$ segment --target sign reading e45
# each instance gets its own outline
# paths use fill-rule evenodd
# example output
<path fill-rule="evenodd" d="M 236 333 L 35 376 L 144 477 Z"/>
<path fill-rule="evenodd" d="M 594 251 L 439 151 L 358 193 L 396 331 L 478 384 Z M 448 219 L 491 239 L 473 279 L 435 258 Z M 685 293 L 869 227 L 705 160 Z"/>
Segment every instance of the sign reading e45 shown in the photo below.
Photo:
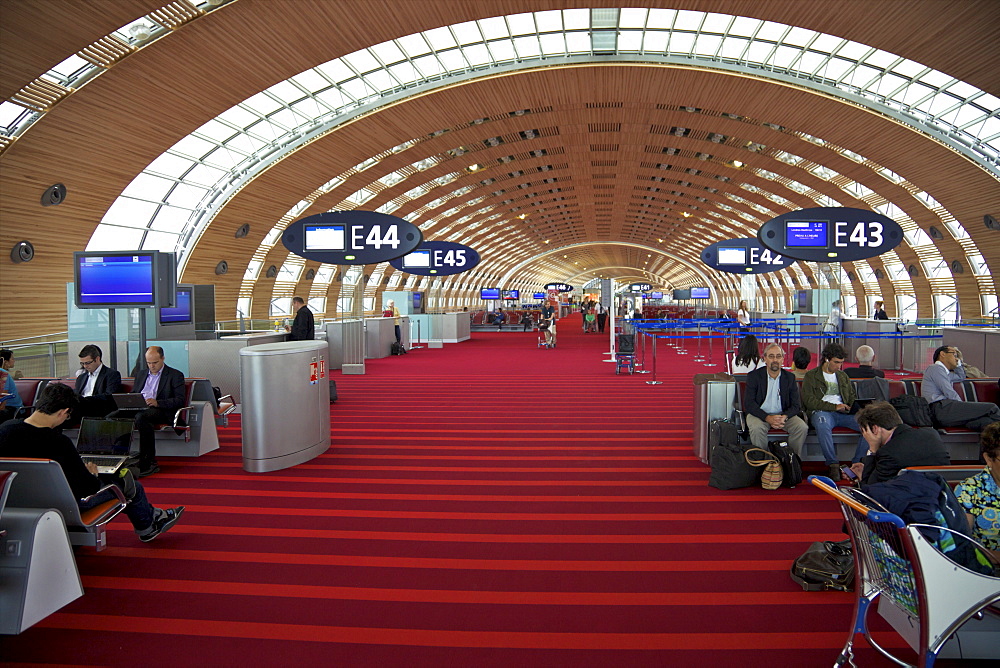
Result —
<path fill-rule="evenodd" d="M 443 241 L 425 241 L 418 248 L 401 257 L 391 260 L 389 264 L 398 270 L 413 274 L 431 276 L 442 276 L 460 273 L 475 267 L 480 261 L 480 255 L 473 249 L 461 244 Z"/>
<path fill-rule="evenodd" d="M 720 271 L 737 274 L 761 274 L 776 271 L 787 267 L 794 263 L 795 259 L 773 251 L 765 247 L 755 238 L 746 238 L 716 242 L 705 248 L 701 254 L 701 259 L 707 266 Z"/>
<path fill-rule="evenodd" d="M 371 211 L 341 211 L 323 213 L 307 217 L 294 222 L 282 233 L 282 243 L 291 252 L 307 259 L 332 264 L 362 265 L 382 262 L 403 256 L 415 249 L 423 240 L 422 234 L 417 226 L 398 217 Z"/>
<path fill-rule="evenodd" d="M 836 262 L 862 260 L 880 255 L 896 247 L 903 239 L 903 231 L 899 224 L 886 216 L 869 210 L 840 207 L 830 208 L 809 208 L 783 214 L 763 224 L 758 233 L 759 242 L 775 252 L 783 253 L 798 260 L 822 262 Z"/>

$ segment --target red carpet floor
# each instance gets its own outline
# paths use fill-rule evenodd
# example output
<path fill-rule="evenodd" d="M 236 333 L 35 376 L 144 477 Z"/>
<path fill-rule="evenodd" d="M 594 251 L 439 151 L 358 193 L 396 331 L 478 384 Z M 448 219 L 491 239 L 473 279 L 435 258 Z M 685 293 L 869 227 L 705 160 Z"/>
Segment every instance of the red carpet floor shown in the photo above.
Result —
<path fill-rule="evenodd" d="M 181 523 L 151 544 L 140 543 L 123 517 L 112 522 L 107 551 L 77 551 L 86 595 L 20 636 L 0 639 L 0 662 L 85 665 L 198 666 L 830 666 L 847 635 L 853 595 L 803 592 L 788 578 L 789 563 L 814 540 L 837 538 L 841 524 L 834 504 L 807 485 L 771 492 L 755 489 L 722 492 L 706 486 L 709 470 L 692 455 L 693 373 L 707 369 L 665 348 L 658 350 L 658 386 L 645 383 L 652 375 L 618 375 L 606 360 L 607 336 L 581 333 L 576 315 L 559 322 L 559 347 L 539 350 L 535 333 L 475 333 L 471 341 L 368 362 L 366 375 L 337 376 L 341 400 L 331 407 L 332 449 L 305 465 L 265 475 L 241 470 L 239 418 L 222 432 L 222 449 L 195 460 L 161 458 L 162 473 L 143 481 L 154 504 L 188 506 Z M 860 642 L 859 666 L 890 665 Z M 898 648 L 902 641 L 887 631 L 884 644 Z M 285 417 L 288 433 L 298 428 L 294 416 Z"/>

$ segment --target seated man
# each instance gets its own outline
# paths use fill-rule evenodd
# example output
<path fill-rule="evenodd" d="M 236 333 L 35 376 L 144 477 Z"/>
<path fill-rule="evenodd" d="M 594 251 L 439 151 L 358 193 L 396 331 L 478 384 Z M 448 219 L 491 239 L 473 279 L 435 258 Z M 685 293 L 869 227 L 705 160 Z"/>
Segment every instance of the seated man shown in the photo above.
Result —
<path fill-rule="evenodd" d="M 75 390 L 80 400 L 79 407 L 68 422 L 72 425 L 78 425 L 82 417 L 103 417 L 117 409 L 111 395 L 122 392 L 121 373 L 103 365 L 101 348 L 91 344 L 83 347 L 78 355 L 83 372 L 76 379 Z"/>
<path fill-rule="evenodd" d="M 810 413 L 810 418 L 816 432 L 831 477 L 835 480 L 840 479 L 839 461 L 833 441 L 832 430 L 836 427 L 844 427 L 860 432 L 857 422 L 851 412 L 855 399 L 855 393 L 849 377 L 842 370 L 846 354 L 841 344 L 831 343 L 823 347 L 821 365 L 808 371 L 804 376 L 802 390 L 802 403 Z M 867 451 L 867 443 L 861 435 L 852 462 L 859 462 Z"/>
<path fill-rule="evenodd" d="M 79 401 L 71 387 L 60 384 L 51 384 L 46 386 L 35 406 L 35 410 L 27 419 L 11 421 L 0 426 L 0 456 L 50 459 L 59 463 L 76 498 L 81 499 L 96 493 L 105 485 L 97 476 L 97 467 L 92 463 L 84 463 L 70 439 L 54 430 L 69 417 Z M 122 487 L 128 501 L 125 511 L 141 541 L 148 542 L 172 527 L 184 511 L 184 506 L 168 509 L 155 508 L 149 502 L 141 484 L 132 480 L 128 469 L 123 469 L 125 477 L 116 477 L 114 482 Z M 79 504 L 82 511 L 115 498 L 110 489 L 87 502 Z"/>
<path fill-rule="evenodd" d="M 17 389 L 15 381 L 12 375 L 4 369 L 0 368 L 0 423 L 13 419 L 18 412 L 24 405 Z"/>
<path fill-rule="evenodd" d="M 925 370 L 921 386 L 921 395 L 928 401 L 935 424 L 944 427 L 963 427 L 980 432 L 989 424 L 1000 421 L 1000 405 L 988 402 L 971 402 L 963 401 L 955 390 L 949 377 L 949 373 L 958 367 L 959 363 L 955 348 L 948 346 L 940 346 L 934 351 L 933 358 L 934 363 Z"/>
<path fill-rule="evenodd" d="M 864 484 L 884 482 L 895 477 L 902 469 L 913 466 L 928 466 L 951 465 L 949 454 L 936 430 L 929 428 L 914 428 L 904 424 L 894 407 L 886 401 L 872 403 L 859 411 L 855 417 L 869 448 L 869 454 L 850 467 Z"/>
<path fill-rule="evenodd" d="M 800 456 L 809 427 L 799 415 L 801 409 L 797 382 L 792 372 L 782 369 L 783 351 L 779 344 L 772 343 L 763 350 L 766 366 L 751 371 L 747 376 L 746 395 L 744 399 L 744 407 L 747 413 L 747 422 L 751 443 L 756 447 L 767 450 L 768 440 L 767 434 L 770 429 L 783 429 L 789 434 L 789 446 Z"/>
<path fill-rule="evenodd" d="M 956 496 L 965 509 L 972 532 L 971 536 L 995 553 L 1000 559 L 1000 423 L 992 423 L 981 432 L 981 454 L 987 465 L 982 472 L 961 482 L 955 489 Z"/>
<path fill-rule="evenodd" d="M 163 350 L 160 346 L 150 346 L 145 353 L 146 369 L 141 369 L 137 372 L 132 392 L 142 394 L 148 407 L 143 411 L 120 410 L 110 414 L 109 418 L 134 418 L 140 439 L 139 458 L 139 478 L 159 472 L 155 449 L 155 429 L 157 425 L 171 424 L 178 409 L 183 408 L 186 397 L 185 379 L 181 372 L 165 365 Z"/>
<path fill-rule="evenodd" d="M 858 368 L 848 368 L 843 370 L 851 379 L 862 379 L 878 377 L 885 378 L 885 372 L 872 366 L 875 356 L 874 349 L 866 345 L 862 345 L 856 351 L 856 357 L 859 364 Z"/>

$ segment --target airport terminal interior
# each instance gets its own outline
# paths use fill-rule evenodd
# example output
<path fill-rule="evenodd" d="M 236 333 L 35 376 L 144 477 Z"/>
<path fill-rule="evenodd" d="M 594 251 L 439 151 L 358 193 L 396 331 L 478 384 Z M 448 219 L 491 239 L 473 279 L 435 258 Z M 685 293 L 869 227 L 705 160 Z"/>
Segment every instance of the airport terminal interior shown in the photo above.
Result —
<path fill-rule="evenodd" d="M 82 345 L 101 345 L 105 363 L 132 379 L 149 344 L 187 377 L 185 424 L 156 431 L 159 471 L 141 480 L 154 506 L 186 506 L 183 518 L 153 543 L 140 542 L 124 515 L 75 535 L 51 512 L 36 537 L 67 544 L 58 587 L 39 584 L 29 540 L 20 538 L 17 478 L 0 480 L 0 662 L 16 665 L 679 666 L 831 666 L 850 636 L 856 593 L 805 591 L 788 576 L 791 564 L 811 543 L 846 539 L 838 501 L 808 482 L 778 490 L 710 488 L 709 426 L 728 417 L 745 388 L 726 374 L 743 333 L 792 348 L 810 349 L 813 368 L 826 341 L 839 340 L 855 368 L 857 347 L 869 344 L 892 387 L 912 395 L 938 346 L 952 346 L 987 378 L 962 385 L 965 399 L 1000 402 L 1000 1 L 980 0 L 298 0 L 0 0 L 0 348 L 12 350 L 25 415 L 48 382 L 73 382 Z M 148 309 L 81 302 L 88 261 L 103 257 L 154 257 Z M 433 269 L 397 252 L 396 227 L 321 237 L 345 252 L 324 256 L 309 244 L 336 227 L 303 225 L 305 218 L 351 224 L 372 211 L 436 248 L 463 249 Z M 872 612 L 868 618 L 879 644 L 913 664 L 918 654 L 891 618 Z M 942 435 L 954 463 L 981 467 L 978 432 L 956 429 Z M 285 342 L 296 313 L 295 296 L 315 315 L 315 341 Z M 895 665 L 859 635 L 852 646 L 857 666 Z M 828 473 L 814 433 L 801 452 L 806 475 Z M 837 436 L 839 459 L 849 463 L 858 434 Z M 966 665 L 952 642 L 938 665 Z M 608 314 L 589 329 L 585 303 Z M 839 229 L 833 211 L 864 224 Z M 737 310 L 745 300 L 751 323 L 739 328 Z M 548 332 L 537 325 L 551 307 L 555 323 Z"/>

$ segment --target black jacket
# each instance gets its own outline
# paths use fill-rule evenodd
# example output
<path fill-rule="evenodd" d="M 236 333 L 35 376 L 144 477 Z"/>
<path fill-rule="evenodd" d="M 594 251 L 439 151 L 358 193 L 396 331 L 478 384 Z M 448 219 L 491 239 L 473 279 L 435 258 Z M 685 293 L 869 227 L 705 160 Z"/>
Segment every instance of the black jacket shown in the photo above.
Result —
<path fill-rule="evenodd" d="M 176 411 L 185 405 L 186 393 L 185 380 L 182 372 L 164 365 L 162 369 L 156 396 L 158 407 L 168 411 Z M 133 386 L 132 393 L 141 393 L 149 374 L 148 368 L 142 368 L 136 374 L 135 381 Z"/>
<path fill-rule="evenodd" d="M 314 318 L 310 309 L 306 305 L 302 305 L 296 312 L 295 318 L 293 322 L 288 340 L 293 340 L 298 341 L 315 339 L 314 324 Z"/>
<path fill-rule="evenodd" d="M 767 396 L 768 376 L 767 367 L 761 367 L 747 374 L 746 393 L 743 402 L 745 411 L 765 421 L 768 414 L 761 407 Z M 782 369 L 779 378 L 779 392 L 782 409 L 781 414 L 791 417 L 798 415 L 801 411 L 800 399 L 796 377 L 789 371 Z"/>
<path fill-rule="evenodd" d="M 92 396 L 101 399 L 111 399 L 111 395 L 122 392 L 121 374 L 118 371 L 103 365 L 97 377 Z M 89 375 L 88 373 L 84 373 L 77 377 L 75 385 L 75 392 L 81 396 L 85 388 Z"/>
<path fill-rule="evenodd" d="M 914 466 L 927 466 L 950 465 L 949 453 L 937 431 L 931 428 L 914 428 L 902 423 L 895 430 L 889 441 L 874 453 L 863 458 L 864 467 L 862 477 L 862 484 L 870 484 L 887 481 L 895 478 L 902 469 Z"/>

